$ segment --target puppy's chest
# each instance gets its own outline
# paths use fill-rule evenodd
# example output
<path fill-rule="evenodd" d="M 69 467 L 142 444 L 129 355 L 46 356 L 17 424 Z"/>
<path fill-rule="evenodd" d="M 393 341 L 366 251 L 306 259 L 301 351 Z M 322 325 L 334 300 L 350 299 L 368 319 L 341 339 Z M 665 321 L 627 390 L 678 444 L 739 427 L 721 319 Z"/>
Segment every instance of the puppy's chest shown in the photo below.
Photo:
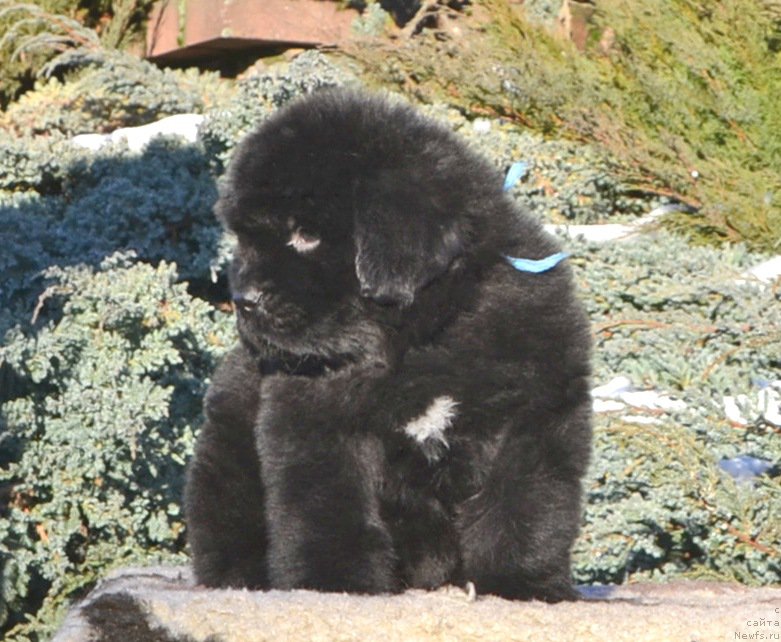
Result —
<path fill-rule="evenodd" d="M 321 378 L 279 375 L 264 377 L 261 383 L 260 394 L 260 406 L 257 425 L 261 431 L 274 430 L 301 431 L 309 427 L 316 429 L 326 429 L 333 424 L 341 424 L 349 413 L 349 391 L 337 382 Z"/>
<path fill-rule="evenodd" d="M 491 459 L 495 452 L 496 430 L 481 431 L 479 415 L 486 413 L 474 401 L 456 393 L 438 390 L 425 390 L 423 384 L 413 391 L 388 389 L 380 379 L 318 378 L 274 376 L 265 378 L 261 386 L 261 400 L 256 429 L 261 435 L 278 436 L 288 442 L 305 440 L 324 444 L 335 438 L 341 441 L 359 441 L 363 438 L 380 439 L 390 459 L 399 463 L 404 461 L 418 468 L 440 468 L 458 464 L 459 460 Z"/>

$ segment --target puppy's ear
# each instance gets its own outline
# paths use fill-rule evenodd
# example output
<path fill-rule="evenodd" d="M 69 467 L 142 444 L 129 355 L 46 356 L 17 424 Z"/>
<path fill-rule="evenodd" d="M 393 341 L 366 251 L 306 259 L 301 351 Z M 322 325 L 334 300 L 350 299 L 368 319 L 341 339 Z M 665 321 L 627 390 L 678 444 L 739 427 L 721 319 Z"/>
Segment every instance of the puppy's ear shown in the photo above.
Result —
<path fill-rule="evenodd" d="M 411 177 L 408 170 L 384 170 L 372 178 L 364 179 L 356 186 L 354 204 L 355 264 L 362 295 L 383 303 L 393 303 L 405 308 L 412 303 L 417 291 L 445 271 L 452 262 L 463 250 L 463 235 L 447 195 L 437 195 L 430 185 L 424 184 L 423 177 Z"/>

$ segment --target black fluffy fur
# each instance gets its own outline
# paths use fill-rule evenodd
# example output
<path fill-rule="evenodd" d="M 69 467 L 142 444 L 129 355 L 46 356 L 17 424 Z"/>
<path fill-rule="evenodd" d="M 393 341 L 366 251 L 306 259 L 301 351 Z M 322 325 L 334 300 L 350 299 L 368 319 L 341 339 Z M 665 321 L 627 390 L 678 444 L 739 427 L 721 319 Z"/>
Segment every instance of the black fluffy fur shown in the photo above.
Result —
<path fill-rule="evenodd" d="M 515 271 L 503 256 L 539 259 L 560 250 L 556 242 L 503 195 L 500 175 L 449 131 L 401 103 L 353 92 L 324 90 L 280 110 L 246 138 L 235 152 L 216 208 L 219 219 L 239 239 L 230 277 L 241 341 L 216 372 L 205 402 L 206 419 L 189 472 L 186 499 L 189 537 L 197 579 L 206 586 L 324 590 L 375 594 L 473 581 L 478 591 L 517 599 L 576 600 L 570 577 L 570 551 L 580 520 L 581 480 L 590 457 L 590 330 L 566 262 L 541 275 Z M 427 411 L 438 421 L 432 402 L 444 398 L 453 401 L 451 423 L 432 437 L 415 439 L 404 428 Z M 296 238 L 320 245 L 296 249 L 288 243 Z"/>
<path fill-rule="evenodd" d="M 89 623 L 91 631 L 88 639 L 92 642 L 200 642 L 191 636 L 171 631 L 156 623 L 143 603 L 128 593 L 121 592 L 104 594 L 82 607 L 82 613 Z M 217 636 L 209 636 L 201 642 L 222 642 Z"/>

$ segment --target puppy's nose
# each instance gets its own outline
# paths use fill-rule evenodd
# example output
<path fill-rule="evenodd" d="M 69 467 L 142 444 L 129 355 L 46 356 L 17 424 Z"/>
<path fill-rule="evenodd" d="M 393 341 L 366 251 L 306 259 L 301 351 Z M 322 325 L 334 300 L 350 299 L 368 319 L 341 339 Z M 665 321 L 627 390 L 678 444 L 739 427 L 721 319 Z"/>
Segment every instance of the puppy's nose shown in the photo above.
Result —
<path fill-rule="evenodd" d="M 250 312 L 258 308 L 260 304 L 262 296 L 261 292 L 255 289 L 249 289 L 244 291 L 234 292 L 232 296 L 232 301 L 237 309 L 244 312 Z"/>

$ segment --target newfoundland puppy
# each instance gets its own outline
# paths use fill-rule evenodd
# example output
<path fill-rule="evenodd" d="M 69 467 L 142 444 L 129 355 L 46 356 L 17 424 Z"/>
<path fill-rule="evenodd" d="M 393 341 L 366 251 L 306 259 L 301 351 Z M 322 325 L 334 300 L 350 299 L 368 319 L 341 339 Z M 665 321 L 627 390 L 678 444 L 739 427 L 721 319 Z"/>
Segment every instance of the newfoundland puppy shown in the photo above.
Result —
<path fill-rule="evenodd" d="M 590 456 L 590 328 L 574 292 L 572 273 L 555 240 L 504 196 L 500 175 L 448 130 L 402 102 L 351 91 L 327 90 L 296 101 L 270 117 L 237 147 L 215 208 L 219 219 L 238 239 L 229 278 L 241 341 L 217 369 L 205 400 L 205 420 L 189 470 L 186 494 L 188 533 L 197 580 L 205 586 L 321 590 L 375 594 L 472 582 L 477 591 L 517 599 L 565 600 L 577 598 L 570 579 L 570 551 L 580 520 L 581 481 Z"/>

